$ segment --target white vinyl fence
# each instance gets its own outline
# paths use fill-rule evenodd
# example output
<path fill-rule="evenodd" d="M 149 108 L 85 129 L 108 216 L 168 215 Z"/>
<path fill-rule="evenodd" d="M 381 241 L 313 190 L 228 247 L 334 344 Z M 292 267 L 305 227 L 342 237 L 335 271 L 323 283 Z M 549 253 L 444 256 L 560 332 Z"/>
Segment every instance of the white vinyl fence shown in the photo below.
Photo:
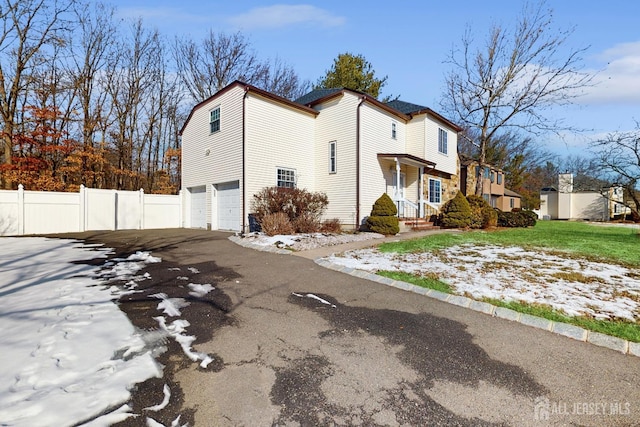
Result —
<path fill-rule="evenodd" d="M 18 190 L 12 191 L 4 190 L 0 191 L 0 236 L 61 233 L 100 230 L 147 229 L 160 228 L 178 228 L 182 226 L 182 195 L 145 195 L 143 191 L 127 191 L 80 188 L 79 193 L 27 191 L 20 185 Z"/>

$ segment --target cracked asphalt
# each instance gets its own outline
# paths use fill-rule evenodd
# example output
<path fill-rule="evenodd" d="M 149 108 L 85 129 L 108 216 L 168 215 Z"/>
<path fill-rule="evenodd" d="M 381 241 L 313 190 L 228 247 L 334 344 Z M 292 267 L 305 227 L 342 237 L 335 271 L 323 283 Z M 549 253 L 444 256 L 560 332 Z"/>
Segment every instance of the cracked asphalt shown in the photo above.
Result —
<path fill-rule="evenodd" d="M 139 413 L 162 400 L 162 386 L 168 383 L 172 394 L 169 405 L 153 417 L 168 426 L 180 413 L 182 423 L 198 426 L 438 426 L 534 426 L 543 425 L 610 426 L 640 425 L 640 359 L 595 346 L 320 267 L 305 257 L 280 255 L 243 248 L 228 240 L 229 233 L 182 229 L 78 233 L 56 236 L 80 239 L 115 248 L 119 257 L 143 249 L 163 259 L 145 268 L 152 278 L 139 284 L 143 292 L 124 296 L 119 303 L 134 325 L 144 330 L 157 329 L 158 300 L 150 296 L 160 292 L 190 300 L 182 315 L 190 324 L 186 332 L 197 337 L 193 348 L 214 357 L 207 369 L 187 358 L 178 344 L 170 339 L 160 343 L 169 349 L 158 358 L 164 366 L 164 377 L 149 380 L 136 386 L 130 405 Z M 188 282 L 213 285 L 215 290 L 200 299 L 189 295 Z M 118 424 L 124 426 L 145 425 L 142 416 Z"/>

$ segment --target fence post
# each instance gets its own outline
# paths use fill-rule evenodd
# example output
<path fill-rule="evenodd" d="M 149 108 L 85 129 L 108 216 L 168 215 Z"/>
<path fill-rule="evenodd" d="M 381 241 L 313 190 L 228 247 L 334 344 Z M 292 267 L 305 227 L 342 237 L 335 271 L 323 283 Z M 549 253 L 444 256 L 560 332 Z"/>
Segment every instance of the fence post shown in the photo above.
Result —
<path fill-rule="evenodd" d="M 86 226 L 87 222 L 86 217 L 86 191 L 85 186 L 81 183 L 79 190 L 79 231 L 82 232 L 86 231 Z"/>
<path fill-rule="evenodd" d="M 184 202 L 185 194 L 183 190 L 182 189 L 178 191 L 179 199 L 179 217 L 178 228 L 184 228 L 183 215 L 184 214 L 183 209 L 185 204 Z"/>
<path fill-rule="evenodd" d="M 140 217 L 138 223 L 138 228 L 142 230 L 145 229 L 144 224 L 144 190 L 142 187 L 139 191 L 139 202 L 140 208 L 139 213 L 140 211 Z"/>
<path fill-rule="evenodd" d="M 19 184 L 17 193 L 18 201 L 18 235 L 25 235 L 25 223 L 24 225 L 25 217 L 24 194 L 24 186 L 21 184 Z"/>

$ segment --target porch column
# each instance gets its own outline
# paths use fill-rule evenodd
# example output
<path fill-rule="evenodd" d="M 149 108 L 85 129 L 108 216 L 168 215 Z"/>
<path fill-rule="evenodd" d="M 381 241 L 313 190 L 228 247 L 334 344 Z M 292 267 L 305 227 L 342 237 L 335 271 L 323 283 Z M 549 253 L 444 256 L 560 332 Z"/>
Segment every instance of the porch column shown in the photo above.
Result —
<path fill-rule="evenodd" d="M 418 176 L 419 180 L 419 199 L 418 214 L 419 218 L 424 216 L 423 210 L 424 203 L 424 185 L 423 181 L 424 171 L 424 166 L 420 166 L 422 167 L 419 167 L 419 172 Z"/>
<path fill-rule="evenodd" d="M 394 158 L 396 165 L 396 179 L 395 194 L 396 200 L 400 201 L 400 180 L 401 168 L 400 163 L 398 158 Z"/>

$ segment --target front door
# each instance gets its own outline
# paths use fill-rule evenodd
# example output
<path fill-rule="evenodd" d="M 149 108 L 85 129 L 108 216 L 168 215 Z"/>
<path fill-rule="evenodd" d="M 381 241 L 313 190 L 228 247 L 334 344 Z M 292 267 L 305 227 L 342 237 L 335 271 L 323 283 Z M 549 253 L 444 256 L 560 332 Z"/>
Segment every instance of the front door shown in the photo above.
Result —
<path fill-rule="evenodd" d="M 392 177 L 393 199 L 398 209 L 398 217 L 404 217 L 404 203 L 398 203 L 398 200 L 404 200 L 405 196 L 405 174 L 400 172 L 399 186 L 398 181 L 397 172 L 394 172 Z"/>

